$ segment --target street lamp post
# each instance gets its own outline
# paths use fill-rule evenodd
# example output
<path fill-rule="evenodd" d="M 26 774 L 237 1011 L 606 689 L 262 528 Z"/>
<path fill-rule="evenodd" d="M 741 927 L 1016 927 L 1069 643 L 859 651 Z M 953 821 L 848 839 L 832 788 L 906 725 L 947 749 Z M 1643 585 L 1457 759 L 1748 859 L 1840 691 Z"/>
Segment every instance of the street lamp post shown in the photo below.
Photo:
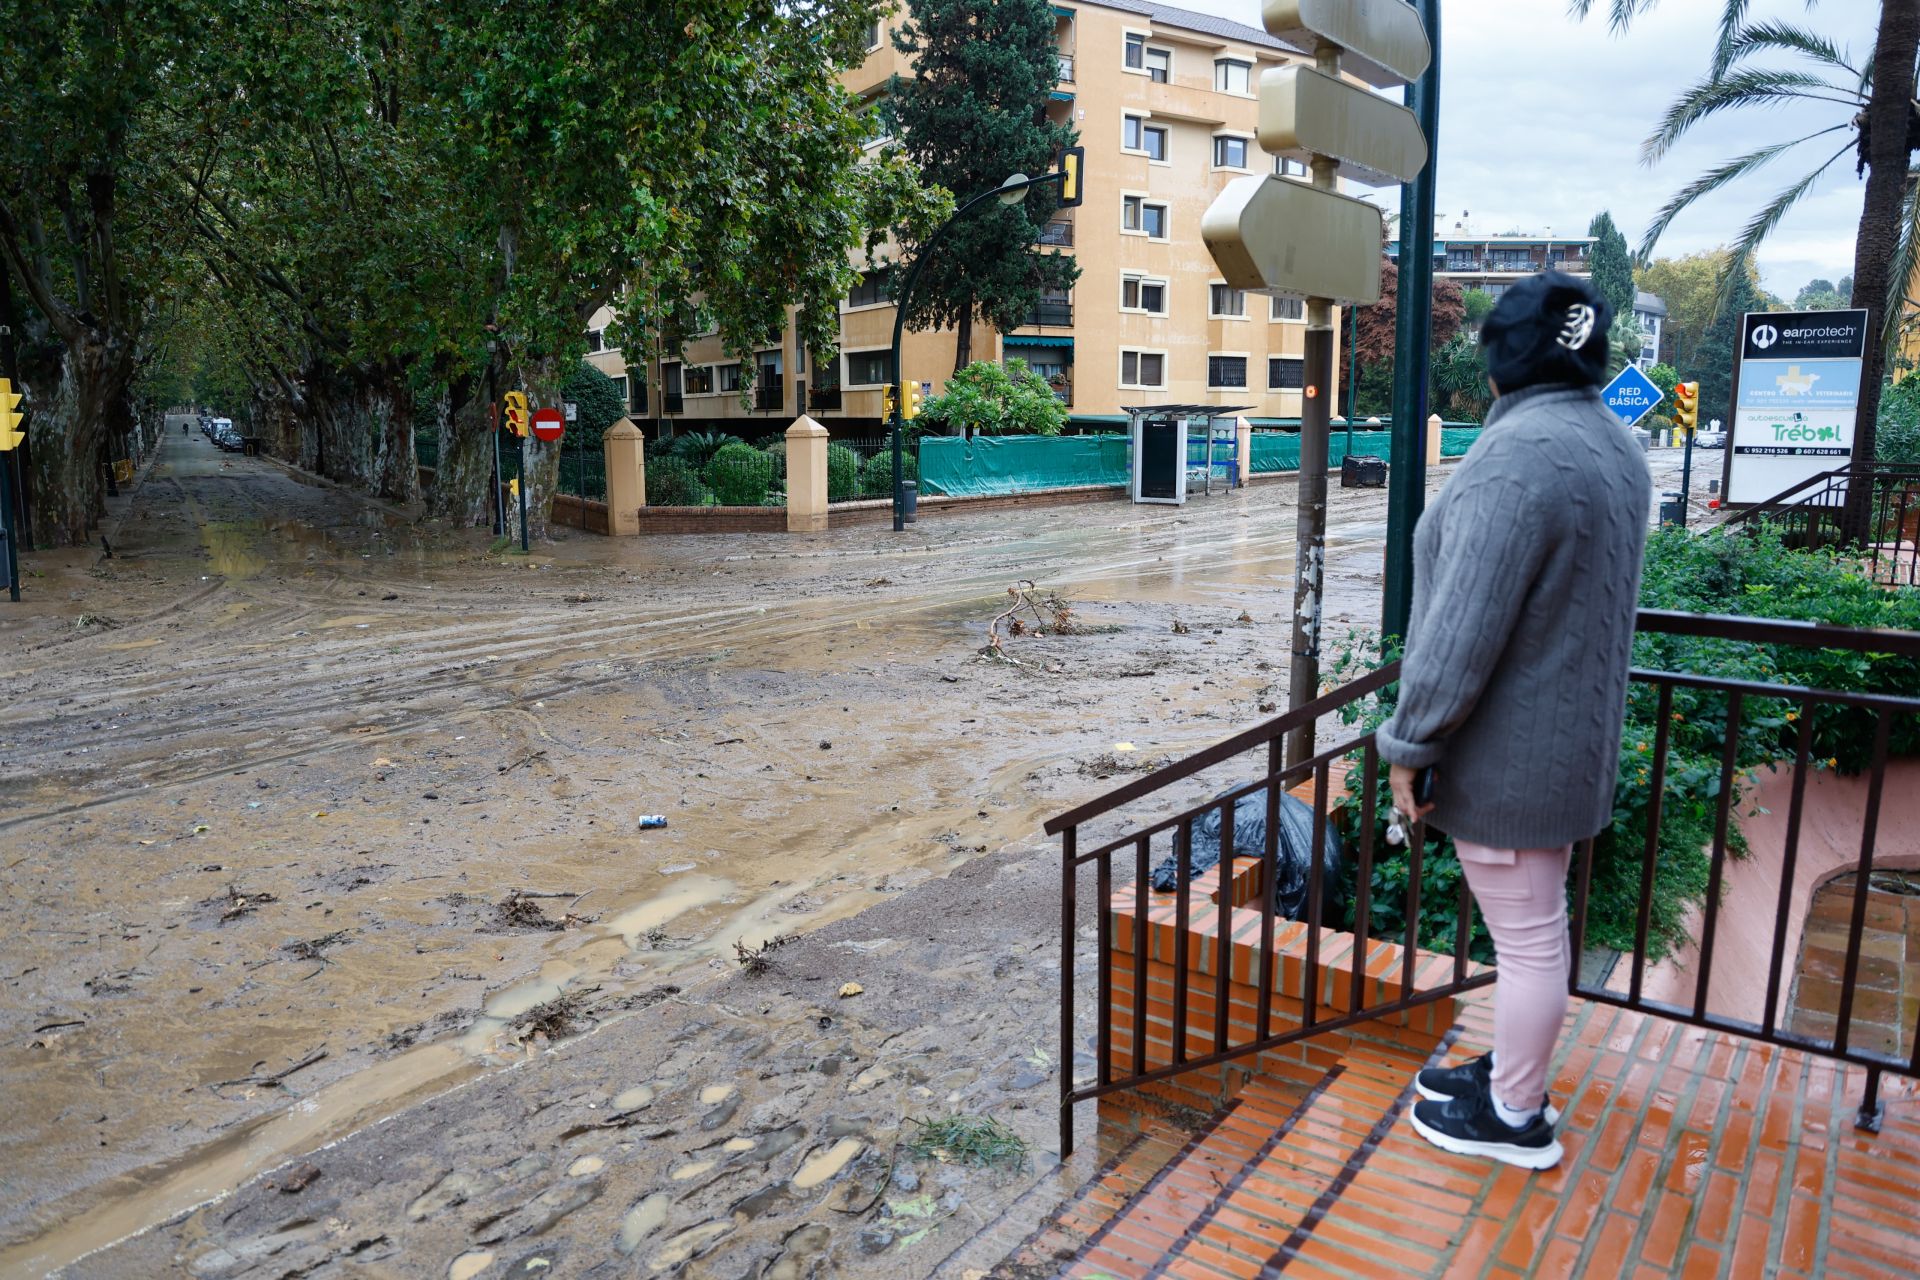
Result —
<path fill-rule="evenodd" d="M 891 430 L 893 485 L 893 527 L 896 532 L 904 531 L 903 425 L 901 412 L 905 402 L 904 382 L 901 376 L 901 346 L 909 300 L 925 263 L 953 225 L 977 207 L 992 199 L 1011 205 L 1021 202 L 1029 189 L 1045 184 L 1066 182 L 1069 173 L 1065 169 L 1030 178 L 1016 172 L 997 187 L 977 195 L 958 208 L 922 246 L 908 272 L 905 283 L 896 301 L 896 313 L 891 346 L 891 367 L 889 377 L 894 390 Z"/>

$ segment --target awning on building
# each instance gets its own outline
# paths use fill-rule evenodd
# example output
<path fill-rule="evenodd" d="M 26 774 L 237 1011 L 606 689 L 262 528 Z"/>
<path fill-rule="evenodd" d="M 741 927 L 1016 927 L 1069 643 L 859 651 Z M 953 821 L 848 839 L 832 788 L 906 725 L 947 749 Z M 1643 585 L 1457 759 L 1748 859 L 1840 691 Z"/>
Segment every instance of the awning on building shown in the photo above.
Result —
<path fill-rule="evenodd" d="M 1052 335 L 1005 335 L 1002 340 L 1004 347 L 1047 347 L 1073 349 L 1074 339 L 1069 335 L 1056 336 Z"/>

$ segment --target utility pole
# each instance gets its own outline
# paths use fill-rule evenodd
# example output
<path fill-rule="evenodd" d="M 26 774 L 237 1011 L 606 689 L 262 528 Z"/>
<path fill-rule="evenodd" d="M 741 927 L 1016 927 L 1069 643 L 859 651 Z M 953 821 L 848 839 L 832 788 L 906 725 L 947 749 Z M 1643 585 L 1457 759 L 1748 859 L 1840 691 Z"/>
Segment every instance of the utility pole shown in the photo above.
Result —
<path fill-rule="evenodd" d="M 1425 432 L 1428 415 L 1431 344 L 1432 253 L 1435 210 L 1436 162 L 1430 155 L 1428 163 L 1402 190 L 1397 296 L 1394 393 L 1392 413 L 1382 624 L 1383 635 L 1405 637 L 1410 621 L 1413 581 L 1413 531 L 1425 504 Z M 1405 101 L 1432 146 L 1437 138 L 1440 75 L 1439 0 L 1416 0 L 1432 51 L 1428 67 L 1406 88 Z"/>
<path fill-rule="evenodd" d="M 1289 683 L 1291 708 L 1303 707 L 1318 695 L 1334 337 L 1331 308 L 1373 305 L 1381 297 L 1382 212 L 1375 206 L 1338 191 L 1341 177 L 1373 187 L 1404 183 L 1423 170 L 1430 152 L 1413 113 L 1369 91 L 1407 82 L 1428 69 L 1427 38 L 1413 10 L 1404 4 L 1357 5 L 1348 0 L 1269 0 L 1263 11 L 1269 33 L 1295 47 L 1314 49 L 1314 66 L 1291 65 L 1266 73 L 1260 86 L 1259 142 L 1269 154 L 1306 158 L 1313 179 L 1308 186 L 1272 175 L 1243 177 L 1228 183 L 1203 216 L 1202 237 L 1230 287 L 1304 299 L 1307 308 L 1295 558 L 1296 572 Z M 1288 733 L 1285 762 L 1298 765 L 1314 756 L 1314 727 L 1310 722 Z"/>

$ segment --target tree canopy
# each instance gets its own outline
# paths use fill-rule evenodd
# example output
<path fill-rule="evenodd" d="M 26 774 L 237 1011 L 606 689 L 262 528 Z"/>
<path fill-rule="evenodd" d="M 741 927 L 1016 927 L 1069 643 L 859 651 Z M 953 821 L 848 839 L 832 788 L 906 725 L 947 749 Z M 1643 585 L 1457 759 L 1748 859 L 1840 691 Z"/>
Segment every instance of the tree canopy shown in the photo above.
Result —
<path fill-rule="evenodd" d="M 924 179 L 963 200 L 1000 186 L 1013 173 L 1037 176 L 1052 169 L 1060 152 L 1075 143 L 1072 125 L 1050 121 L 1045 111 L 1059 77 L 1059 55 L 1054 40 L 1056 17 L 1050 0 L 909 0 L 909 19 L 894 32 L 894 47 L 914 59 L 914 76 L 893 78 L 882 110 Z M 1037 248 L 1035 241 L 1058 205 L 1059 191 L 1052 185 L 1031 188 L 1023 201 L 1010 205 L 991 203 L 956 223 L 926 263 L 907 310 L 906 323 L 914 329 L 957 328 L 955 370 L 971 363 L 971 330 L 976 316 L 1003 333 L 1025 324 L 1045 291 L 1070 289 L 1080 271 L 1070 256 Z M 925 251 L 925 237 L 911 232 L 901 237 L 903 263 Z M 891 284 L 896 290 L 904 284 L 905 271 L 895 271 Z"/>
<path fill-rule="evenodd" d="M 1615 225 L 1609 213 L 1604 211 L 1592 218 L 1588 234 L 1595 237 L 1590 264 L 1592 285 L 1608 302 L 1616 318 L 1632 317 L 1636 293 L 1630 256 L 1625 236 Z"/>

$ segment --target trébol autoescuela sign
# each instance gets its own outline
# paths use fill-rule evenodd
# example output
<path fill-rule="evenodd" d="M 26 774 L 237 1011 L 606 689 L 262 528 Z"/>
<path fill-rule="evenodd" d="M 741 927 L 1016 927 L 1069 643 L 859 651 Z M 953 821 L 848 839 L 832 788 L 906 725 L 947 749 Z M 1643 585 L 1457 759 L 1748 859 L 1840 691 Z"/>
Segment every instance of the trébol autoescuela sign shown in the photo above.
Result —
<path fill-rule="evenodd" d="M 1846 466 L 1851 459 L 1859 402 L 1867 327 L 1864 308 L 1833 311 L 1747 314 L 1743 320 L 1725 479 L 1726 500 L 1734 505 L 1761 503 L 1820 473 Z"/>

